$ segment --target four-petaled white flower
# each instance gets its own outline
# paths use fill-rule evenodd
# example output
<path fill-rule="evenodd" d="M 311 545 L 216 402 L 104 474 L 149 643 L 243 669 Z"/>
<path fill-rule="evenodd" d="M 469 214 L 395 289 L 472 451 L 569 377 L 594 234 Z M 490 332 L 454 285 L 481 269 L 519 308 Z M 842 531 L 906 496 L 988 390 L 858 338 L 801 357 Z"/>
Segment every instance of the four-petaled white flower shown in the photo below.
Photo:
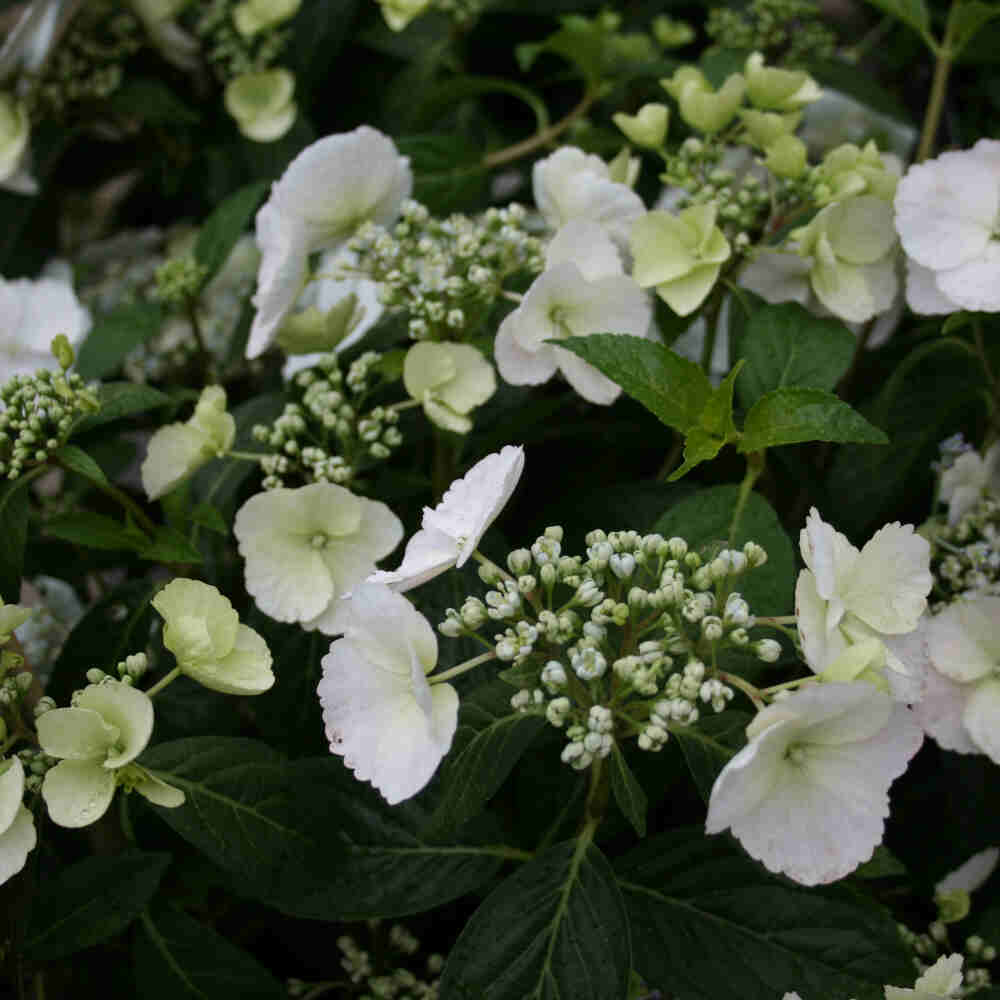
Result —
<path fill-rule="evenodd" d="M 344 487 L 330 483 L 316 483 L 294 489 L 277 488 L 252 496 L 236 514 L 234 529 L 240 552 L 245 560 L 245 585 L 262 612 L 281 622 L 300 622 L 304 628 L 333 635 L 337 600 L 375 571 L 376 562 L 396 548 L 403 535 L 402 523 L 384 503 L 356 496 Z"/>
<path fill-rule="evenodd" d="M 797 624 L 806 662 L 818 674 L 833 664 L 855 643 L 905 634 L 916 629 L 932 585 L 929 544 L 909 526 L 896 522 L 883 526 L 859 552 L 842 534 L 822 520 L 817 510 L 812 508 L 800 536 L 800 550 L 807 567 L 799 573 L 796 589 Z M 886 654 L 889 668 L 906 675 L 910 669 L 889 649 Z"/>
<path fill-rule="evenodd" d="M 437 641 L 430 623 L 402 596 L 379 584 L 366 583 L 356 588 L 349 598 L 339 601 L 332 617 L 333 630 L 342 633 L 322 660 L 323 676 L 317 688 L 331 751 L 341 756 L 358 779 L 370 782 L 392 805 L 412 796 L 427 784 L 450 747 L 457 726 L 458 696 L 451 684 L 428 684 L 427 675 L 437 663 Z"/>
<path fill-rule="evenodd" d="M 379 571 L 368 578 L 370 582 L 382 583 L 400 593 L 423 583 L 454 566 L 461 567 L 472 554 L 482 536 L 500 513 L 516 487 L 524 467 L 523 447 L 506 445 L 500 452 L 489 455 L 471 468 L 464 477 L 452 482 L 441 501 L 434 509 L 424 508 L 421 529 L 413 535 L 407 545 L 401 565 L 395 571 Z"/>
<path fill-rule="evenodd" d="M 396 217 L 402 201 L 413 188 L 408 159 L 400 156 L 393 140 L 366 125 L 351 132 L 328 136 L 305 148 L 288 166 L 257 215 L 257 240 L 263 256 L 253 303 L 257 310 L 247 345 L 247 357 L 255 358 L 269 346 L 302 290 L 310 252 L 341 247 L 364 221 L 388 226 Z"/>
<path fill-rule="evenodd" d="M 941 474 L 940 499 L 948 504 L 948 523 L 953 526 L 979 501 L 985 492 L 1000 492 L 1000 442 L 995 442 L 984 456 L 973 450 L 959 455 L 951 466 Z"/>
<path fill-rule="evenodd" d="M 899 183 L 895 198 L 896 228 L 909 261 L 907 299 L 913 311 L 935 315 L 965 309 L 976 311 L 1000 311 L 1000 140 L 982 139 L 971 149 L 944 153 L 937 158 L 911 166 Z"/>
<path fill-rule="evenodd" d="M 155 804 L 174 808 L 184 803 L 184 794 L 132 763 L 146 746 L 152 733 L 154 716 L 152 700 L 143 692 L 120 681 L 106 680 L 75 693 L 72 707 L 52 709 L 37 719 L 38 741 L 45 753 L 63 760 L 44 775 L 42 794 L 53 822 L 65 827 L 82 827 L 97 821 L 111 804 L 116 786 L 120 783 L 139 792 Z"/>
<path fill-rule="evenodd" d="M 5 760 L 0 759 L 0 886 L 23 869 L 29 852 L 34 848 L 37 838 L 32 814 L 22 803 L 25 779 L 22 762 L 16 756 Z"/>
<path fill-rule="evenodd" d="M 81 305 L 74 292 L 68 267 L 53 261 L 37 281 L 23 278 L 10 281 L 0 278 L 0 384 L 17 374 L 32 375 L 40 368 L 57 369 L 59 365 L 51 351 L 51 343 L 57 335 L 64 334 L 75 349 L 91 327 L 91 318 L 87 309 Z"/>
<path fill-rule="evenodd" d="M 608 405 L 622 392 L 620 386 L 573 353 L 548 341 L 608 332 L 646 337 L 653 312 L 649 298 L 624 271 L 616 247 L 596 223 L 579 219 L 566 224 L 551 241 L 546 254 L 546 269 L 533 282 L 518 307 L 503 320 L 495 338 L 494 355 L 501 377 L 510 384 L 533 385 L 544 383 L 559 371 L 582 397 L 595 404 Z"/>
<path fill-rule="evenodd" d="M 712 788 L 706 822 L 707 833 L 719 833 L 729 827 L 749 854 L 774 871 L 807 885 L 831 882 L 842 877 L 869 858 L 881 840 L 889 808 L 888 789 L 920 747 L 924 735 L 907 708 L 865 683 L 812 685 L 761 711 L 747 728 L 748 744 L 726 764 Z"/>
<path fill-rule="evenodd" d="M 532 174 L 534 201 L 549 227 L 556 231 L 572 220 L 588 220 L 599 225 L 622 245 L 627 241 L 632 224 L 646 212 L 641 199 L 625 184 L 612 180 L 609 167 L 599 156 L 584 153 L 580 148 L 565 146 L 535 163 Z"/>
<path fill-rule="evenodd" d="M 887 985 L 884 990 L 885 1000 L 946 1000 L 955 996 L 961 987 L 963 976 L 961 971 L 963 963 L 963 956 L 957 953 L 941 957 L 917 979 L 913 988 L 904 988 Z"/>
<path fill-rule="evenodd" d="M 407 353 L 403 370 L 403 383 L 410 396 L 421 403 L 425 414 L 431 422 L 447 430 L 463 434 L 468 433 L 474 425 L 468 415 L 472 410 L 486 402 L 495 392 L 496 380 L 493 368 L 478 349 L 470 345 L 424 341 L 413 345 Z"/>

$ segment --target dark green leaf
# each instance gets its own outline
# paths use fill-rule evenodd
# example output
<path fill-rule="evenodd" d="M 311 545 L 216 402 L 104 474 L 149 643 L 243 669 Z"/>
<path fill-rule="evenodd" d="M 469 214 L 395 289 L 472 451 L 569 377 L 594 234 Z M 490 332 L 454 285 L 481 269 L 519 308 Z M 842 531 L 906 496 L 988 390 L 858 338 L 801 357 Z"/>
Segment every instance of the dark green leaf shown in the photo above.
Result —
<path fill-rule="evenodd" d="M 91 857 L 47 876 L 41 883 L 33 903 L 25 944 L 28 955 L 39 960 L 57 959 L 94 945 L 121 932 L 140 914 L 157 889 L 170 858 L 169 854 L 127 850 L 117 854 Z"/>
<path fill-rule="evenodd" d="M 619 808 L 641 838 L 646 836 L 646 828 L 647 797 L 640 784 L 630 769 L 619 747 L 615 744 L 609 761 L 611 789 Z"/>
<path fill-rule="evenodd" d="M 414 197 L 426 204 L 433 211 L 440 214 L 465 209 L 471 209 L 484 194 L 490 173 L 483 163 L 483 149 L 466 135 L 455 132 L 443 134 L 431 133 L 402 136 L 397 143 L 400 152 L 410 157 L 414 178 Z"/>
<path fill-rule="evenodd" d="M 269 185 L 267 181 L 257 181 L 239 189 L 217 206 L 200 228 L 194 250 L 195 259 L 205 270 L 204 282 L 209 281 L 222 267 L 239 238 L 246 230 Z"/>
<path fill-rule="evenodd" d="M 102 407 L 98 412 L 83 418 L 73 427 L 73 434 L 80 434 L 115 420 L 165 406 L 173 401 L 168 395 L 150 386 L 129 382 L 113 382 L 100 385 L 97 393 Z"/>
<path fill-rule="evenodd" d="M 596 846 L 583 838 L 551 846 L 505 881 L 483 902 L 454 944 L 441 979 L 440 1000 L 612 1000 L 626 995 L 631 963 L 629 925 L 612 869 Z"/>
<path fill-rule="evenodd" d="M 283 985 L 252 957 L 205 925 L 179 911 L 163 910 L 143 914 L 141 931 L 136 935 L 133 952 L 136 994 L 147 1000 L 219 1000 L 224 997 L 245 1000 L 281 1000 L 288 995 Z"/>
<path fill-rule="evenodd" d="M 327 76 L 338 52 L 346 40 L 352 36 L 359 0 L 312 0 L 302 5 L 294 19 L 292 40 L 288 53 L 287 64 L 295 70 L 297 101 L 313 100 L 322 103 L 325 95 L 320 84 Z"/>
<path fill-rule="evenodd" d="M 437 805 L 432 822 L 434 828 L 455 828 L 475 816 L 503 783 L 525 750 L 546 723 L 542 718 L 512 711 L 510 705 L 510 687 L 502 681 L 495 680 L 483 685 L 462 699 L 458 726 L 451 749 L 445 760 L 440 779 L 442 796 Z"/>
<path fill-rule="evenodd" d="M 748 362 L 737 383 L 737 395 L 742 405 L 747 408 L 772 389 L 788 387 L 809 387 L 832 391 L 849 366 L 857 345 L 856 337 L 839 320 L 816 317 L 795 302 L 775 305 L 766 305 L 750 316 L 740 347 L 740 353 Z"/>
<path fill-rule="evenodd" d="M 719 437 L 725 442 L 733 440 L 737 432 L 733 420 L 733 399 L 735 383 L 745 363 L 740 359 L 733 367 L 720 384 L 712 393 L 699 416 L 699 425 L 705 430 Z"/>
<path fill-rule="evenodd" d="M 853 874 L 854 878 L 869 879 L 883 878 L 906 875 L 908 869 L 882 844 L 876 847 L 872 858 L 858 867 Z"/>
<path fill-rule="evenodd" d="M 667 478 L 667 482 L 673 482 L 679 479 L 692 469 L 703 462 L 711 460 L 715 458 L 723 446 L 724 441 L 710 432 L 698 427 L 693 427 L 687 433 L 685 438 L 683 455 L 684 459 L 682 465 L 673 471 Z"/>
<path fill-rule="evenodd" d="M 202 562 L 203 558 L 199 550 L 182 534 L 168 526 L 160 526 L 149 545 L 143 548 L 140 553 L 143 559 L 154 562 L 188 564 L 198 564 Z"/>
<path fill-rule="evenodd" d="M 558 342 L 559 346 L 571 351 L 604 373 L 667 425 L 683 433 L 697 424 L 713 391 L 711 384 L 699 365 L 651 341 L 627 335 L 595 334 L 585 337 L 571 337 Z"/>
<path fill-rule="evenodd" d="M 795 573 L 795 558 L 791 542 L 779 523 L 777 516 L 766 500 L 757 493 L 750 493 L 737 524 L 732 524 L 740 487 L 731 485 L 703 490 L 675 504 L 659 520 L 653 530 L 667 537 L 674 535 L 682 536 L 694 547 L 717 545 L 739 547 L 749 540 L 757 541 L 768 552 L 768 561 L 764 566 L 751 570 L 740 580 L 739 589 L 749 603 L 754 614 L 779 615 L 788 613 L 792 606 L 792 590 Z"/>
<path fill-rule="evenodd" d="M 152 337 L 159 331 L 163 318 L 161 308 L 156 303 L 142 302 L 119 306 L 97 320 L 78 351 L 75 369 L 84 379 L 97 379 L 114 372 L 132 350 Z"/>
<path fill-rule="evenodd" d="M 209 504 L 201 503 L 196 506 L 187 513 L 191 521 L 219 534 L 228 535 L 229 531 L 229 526 L 215 507 Z"/>
<path fill-rule="evenodd" d="M 859 413 L 832 393 L 820 389 L 804 388 L 780 388 L 767 393 L 754 404 L 747 416 L 739 449 L 745 453 L 762 450 L 768 447 L 812 441 L 871 444 L 888 444 L 889 440 L 885 433 L 870 423 Z"/>
<path fill-rule="evenodd" d="M 906 24 L 926 39 L 929 35 L 930 21 L 930 15 L 924 0 L 868 0 L 872 4 Z"/>
<path fill-rule="evenodd" d="M 149 124 L 166 126 L 197 123 L 201 117 L 198 112 L 180 99 L 162 80 L 152 77 L 129 77 L 106 99 L 112 112 L 138 117 Z"/>
<path fill-rule="evenodd" d="M 1000 15 L 1000 3 L 986 3 L 979 0 L 967 0 L 967 2 L 956 3 L 951 13 L 952 39 L 952 51 L 957 55 L 977 34 L 987 23 Z"/>
<path fill-rule="evenodd" d="M 89 511 L 80 511 L 54 518 L 45 523 L 45 534 L 80 546 L 112 551 L 139 549 L 148 541 L 142 533 L 129 528 L 112 518 Z"/>
<path fill-rule="evenodd" d="M 63 446 L 55 452 L 53 457 L 62 465 L 69 470 L 78 474 L 99 486 L 104 486 L 109 483 L 103 471 L 93 458 L 80 448 L 74 445 L 68 444 Z"/>
<path fill-rule="evenodd" d="M 708 802 L 712 787 L 718 775 L 732 756 L 745 742 L 745 728 L 751 717 L 745 713 L 730 709 L 717 716 L 706 716 L 691 726 L 678 726 L 671 730 L 671 739 L 676 740 L 703 802 Z"/>
<path fill-rule="evenodd" d="M 576 14 L 563 17 L 560 29 L 539 43 L 524 43 L 517 46 L 515 52 L 521 70 L 527 72 L 542 52 L 549 52 L 561 56 L 577 68 L 591 86 L 595 86 L 600 83 L 612 52 L 608 30 L 601 23 L 599 18 L 589 19 Z"/>
<path fill-rule="evenodd" d="M 914 976 L 892 916 L 837 889 L 810 890 L 769 874 L 721 837 L 706 837 L 700 828 L 674 831 L 648 840 L 616 863 L 633 931 L 635 955 L 633 964 L 650 986 L 681 1000 L 773 1000 L 792 990 L 804 997 L 881 1000 L 884 983 L 911 983 Z"/>
<path fill-rule="evenodd" d="M 20 587 L 28 529 L 29 499 L 27 486 L 31 479 L 23 478 L 4 482 L 0 486 L 0 535 L 3 539 L 3 544 L 0 548 L 0 595 L 7 603 L 16 603 L 20 597 Z"/>

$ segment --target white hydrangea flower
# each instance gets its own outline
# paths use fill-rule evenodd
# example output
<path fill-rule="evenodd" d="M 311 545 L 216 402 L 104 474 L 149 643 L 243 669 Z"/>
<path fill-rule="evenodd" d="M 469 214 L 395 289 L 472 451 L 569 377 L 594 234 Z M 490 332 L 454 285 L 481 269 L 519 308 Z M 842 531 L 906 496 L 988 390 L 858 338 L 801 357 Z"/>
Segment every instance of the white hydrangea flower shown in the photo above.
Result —
<path fill-rule="evenodd" d="M 144 692 L 118 681 L 109 680 L 89 686 L 74 694 L 73 707 L 53 709 L 38 718 L 36 724 L 39 743 L 45 753 L 63 760 L 46 773 L 42 785 L 42 794 L 53 822 L 65 827 L 82 827 L 97 821 L 111 804 L 117 783 L 127 784 L 158 805 L 175 808 L 183 803 L 185 794 L 154 777 L 132 763 L 146 746 L 152 733 L 154 717 L 152 701 Z"/>
<path fill-rule="evenodd" d="M 237 512 L 234 525 L 239 550 L 245 561 L 245 586 L 262 612 L 280 622 L 300 622 L 304 628 L 333 635 L 337 600 L 375 572 L 376 562 L 391 552 L 403 538 L 403 525 L 385 503 L 356 496 L 344 487 L 330 483 L 315 483 L 294 489 L 277 488 L 254 495 Z"/>
<path fill-rule="evenodd" d="M 917 979 L 913 989 L 886 985 L 884 989 L 885 1000 L 947 1000 L 958 994 L 963 980 L 962 970 L 963 956 L 957 953 L 941 957 Z"/>
<path fill-rule="evenodd" d="M 468 415 L 472 410 L 486 402 L 496 391 L 496 380 L 493 368 L 478 349 L 469 345 L 446 342 L 440 343 L 425 341 L 413 345 L 408 351 L 404 362 L 403 375 L 404 386 L 411 397 L 421 402 L 424 412 L 431 422 L 447 430 L 463 434 L 468 433 L 473 425 Z"/>
<path fill-rule="evenodd" d="M 463 477 L 452 482 L 439 504 L 434 509 L 424 508 L 421 529 L 413 535 L 407 545 L 401 565 L 396 570 L 375 572 L 367 580 L 384 584 L 398 592 L 406 591 L 427 581 L 454 566 L 461 567 L 473 553 L 481 538 L 506 504 L 517 485 L 524 467 L 524 454 L 522 446 L 508 446 L 478 462 Z"/>
<path fill-rule="evenodd" d="M 972 149 L 945 153 L 935 159 L 911 166 L 899 183 L 895 197 L 896 227 L 905 252 L 921 270 L 911 269 L 907 289 L 908 302 L 916 312 L 940 313 L 962 309 L 977 311 L 1000 311 L 1000 235 L 997 220 L 1000 215 L 1000 140 L 981 139 Z"/>
<path fill-rule="evenodd" d="M 981 595 L 971 599 L 957 601 L 929 620 L 926 633 L 926 646 L 930 668 L 925 675 L 925 693 L 918 716 L 926 731 L 943 747 L 961 752 L 981 752 L 1000 765 L 1000 615 L 1000 596 Z"/>
<path fill-rule="evenodd" d="M 615 246 L 597 223 L 580 219 L 567 223 L 553 238 L 546 253 L 546 269 L 534 280 L 518 307 L 503 320 L 496 335 L 494 354 L 501 377 L 510 384 L 533 385 L 544 383 L 559 371 L 582 397 L 595 404 L 608 405 L 620 395 L 621 387 L 573 353 L 545 341 L 610 332 L 647 337 L 653 310 L 648 295 L 625 273 Z"/>
<path fill-rule="evenodd" d="M 58 364 L 51 351 L 52 339 L 63 333 L 74 348 L 78 347 L 91 326 L 90 312 L 81 305 L 73 289 L 69 268 L 60 262 L 50 262 L 42 276 L 35 280 L 22 278 L 8 281 L 0 277 L 0 384 L 16 374 L 30 375 L 40 368 L 58 369 Z"/>
<path fill-rule="evenodd" d="M 821 673 L 837 661 L 852 644 L 875 638 L 880 640 L 914 631 L 927 605 L 926 599 L 933 582 L 929 567 L 930 547 L 926 540 L 914 532 L 913 526 L 895 522 L 884 526 L 859 551 L 812 508 L 800 536 L 800 550 L 807 567 L 799 573 L 796 589 L 796 612 L 798 629 L 806 661 L 816 673 Z M 905 675 L 910 671 L 891 650 L 887 651 L 888 667 Z"/>
<path fill-rule="evenodd" d="M 598 156 L 585 153 L 577 147 L 565 146 L 535 163 L 532 174 L 533 192 L 535 203 L 550 228 L 557 231 L 573 219 L 588 220 L 599 225 L 622 245 L 626 242 L 633 223 L 645 213 L 643 202 L 628 186 L 611 179 L 609 166 Z"/>
<path fill-rule="evenodd" d="M 367 583 L 357 587 L 348 599 L 339 601 L 333 619 L 334 631 L 343 633 L 343 637 L 334 641 L 322 661 L 323 675 L 317 689 L 331 751 L 341 756 L 358 779 L 370 782 L 391 805 L 412 797 L 427 784 L 450 747 L 457 725 L 458 695 L 449 683 L 430 685 L 426 678 L 437 662 L 437 641 L 430 623 L 404 598 L 382 585 Z"/>
<path fill-rule="evenodd" d="M 154 597 L 152 604 L 164 619 L 163 643 L 174 655 L 181 671 L 203 686 L 226 694 L 255 695 L 269 689 L 274 683 L 271 654 L 263 638 L 253 629 L 241 623 L 229 600 L 213 586 L 197 580 L 178 578 L 171 581 Z"/>
<path fill-rule="evenodd" d="M 155 500 L 172 490 L 212 458 L 224 456 L 231 448 L 236 434 L 235 420 L 226 410 L 226 393 L 220 386 L 208 386 L 202 392 L 192 417 L 186 422 L 166 425 L 155 432 L 148 443 L 146 456 L 140 469 L 143 486 L 150 500 Z"/>
<path fill-rule="evenodd" d="M 979 501 L 985 492 L 1000 492 L 1000 442 L 995 442 L 983 457 L 975 450 L 960 454 L 951 466 L 942 473 L 939 498 L 948 504 L 948 523 L 953 526 Z"/>
<path fill-rule="evenodd" d="M 838 880 L 870 857 L 882 838 L 889 807 L 888 789 L 918 750 L 924 736 L 909 710 L 867 684 L 823 684 L 804 688 L 760 712 L 747 728 L 748 744 L 729 761 L 712 786 L 705 832 L 717 834 L 729 827 L 749 854 L 769 868 L 808 886 Z"/>
<path fill-rule="evenodd" d="M 36 845 L 37 837 L 31 812 L 22 804 L 25 777 L 22 763 L 16 756 L 0 761 L 0 886 L 24 868 L 28 854 Z"/>
<path fill-rule="evenodd" d="M 263 256 L 253 303 L 257 311 L 247 344 L 247 358 L 258 357 L 270 344 L 299 295 L 308 269 L 308 255 L 316 251 L 341 247 L 364 221 L 387 225 L 396 218 L 403 199 L 409 196 L 413 184 L 408 158 L 401 157 L 392 139 L 366 125 L 351 132 L 328 136 L 305 148 L 288 166 L 257 215 L 257 240 Z"/>
<path fill-rule="evenodd" d="M 297 112 L 297 106 L 293 99 L 295 88 L 295 76 L 283 67 L 269 70 L 244 73 L 234 78 L 227 84 L 224 94 L 225 107 L 235 120 L 242 134 L 255 142 L 270 142 L 278 140 L 287 133 L 294 123 Z"/>

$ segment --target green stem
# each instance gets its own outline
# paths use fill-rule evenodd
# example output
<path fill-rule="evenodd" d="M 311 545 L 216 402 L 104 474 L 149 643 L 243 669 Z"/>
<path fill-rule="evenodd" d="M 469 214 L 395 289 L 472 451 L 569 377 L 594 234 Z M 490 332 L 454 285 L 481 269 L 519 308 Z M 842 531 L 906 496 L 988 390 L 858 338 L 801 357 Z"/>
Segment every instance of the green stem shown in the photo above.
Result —
<path fill-rule="evenodd" d="M 767 687 L 759 690 L 762 695 L 769 695 L 784 690 L 799 686 L 805 683 L 811 683 L 816 681 L 816 678 L 811 676 L 799 678 Z"/>
<path fill-rule="evenodd" d="M 747 454 L 747 467 L 745 475 L 740 485 L 738 497 L 730 523 L 728 543 L 731 547 L 734 543 L 742 514 L 750 494 L 755 483 L 762 473 L 765 466 L 765 450 Z"/>
<path fill-rule="evenodd" d="M 604 766 L 604 759 L 597 757 L 591 765 L 590 784 L 587 798 L 584 808 L 584 822 L 580 836 L 591 840 L 603 817 L 607 806 L 609 789 L 608 773 Z"/>
<path fill-rule="evenodd" d="M 260 453 L 245 452 L 238 450 L 230 450 L 223 457 L 249 461 L 258 462 L 269 453 L 264 452 Z"/>
<path fill-rule="evenodd" d="M 439 674 L 432 675 L 427 678 L 429 684 L 433 684 L 445 681 L 462 674 L 470 670 L 483 663 L 496 658 L 496 652 L 492 649 L 491 651 L 472 658 L 462 663 Z"/>
<path fill-rule="evenodd" d="M 148 535 L 155 536 L 158 530 L 156 525 L 133 499 L 116 486 L 109 482 L 101 482 L 90 478 L 89 482 L 110 498 L 114 500 L 122 507 L 131 514 L 140 528 Z"/>
<path fill-rule="evenodd" d="M 498 573 L 504 578 L 511 582 L 516 583 L 516 578 L 507 571 L 482 554 L 478 549 L 473 551 L 472 556 L 482 565 L 490 567 Z"/>
<path fill-rule="evenodd" d="M 766 706 L 763 697 L 763 692 L 741 677 L 737 675 L 724 671 L 720 671 L 718 675 L 722 681 L 744 692 L 751 700 L 759 712 Z"/>
<path fill-rule="evenodd" d="M 146 690 L 146 694 L 151 698 L 175 680 L 182 672 L 181 668 L 177 666 L 170 671 L 150 688 Z"/>
<path fill-rule="evenodd" d="M 711 362 L 714 351 L 718 333 L 718 319 L 723 297 L 722 292 L 724 286 L 721 282 L 713 294 L 704 314 L 706 325 L 706 334 L 701 357 L 701 366 L 706 375 L 709 374 Z"/>
<path fill-rule="evenodd" d="M 657 482 L 665 482 L 677 464 L 683 450 L 685 440 L 684 435 L 675 432 L 675 441 L 656 476 Z"/>
<path fill-rule="evenodd" d="M 402 401 L 389 405 L 384 409 L 398 412 L 422 405 L 422 401 L 417 399 L 410 399 L 408 400 Z"/>
<path fill-rule="evenodd" d="M 797 616 L 793 615 L 785 616 L 756 616 L 756 623 L 759 625 L 771 625 L 775 626 L 788 625 L 795 625 L 797 622 Z"/>
<path fill-rule="evenodd" d="M 959 4 L 953 2 L 944 36 L 940 45 L 934 48 L 936 60 L 934 74 L 916 157 L 917 164 L 928 158 L 933 150 L 936 136 L 943 111 L 948 79 L 952 65 L 953 53 L 951 47 L 953 28 L 953 16 Z"/>

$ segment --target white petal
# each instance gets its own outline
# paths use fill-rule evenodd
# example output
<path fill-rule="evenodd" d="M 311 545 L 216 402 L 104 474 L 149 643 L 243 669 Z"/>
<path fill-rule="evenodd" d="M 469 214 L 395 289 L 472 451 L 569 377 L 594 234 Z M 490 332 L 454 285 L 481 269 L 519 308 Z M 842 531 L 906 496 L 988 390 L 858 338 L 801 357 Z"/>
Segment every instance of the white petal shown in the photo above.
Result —
<path fill-rule="evenodd" d="M 5 768 L 0 774 L 0 835 L 12 824 L 22 805 L 22 801 L 24 789 L 24 773 L 23 766 L 19 758 L 12 757 L 7 760 L 0 761 L 0 766 Z"/>
<path fill-rule="evenodd" d="M 933 618 L 929 626 L 928 649 L 933 664 L 941 673 L 961 683 L 973 682 L 986 677 L 995 671 L 1000 663 L 1000 630 L 996 627 L 1000 617 L 1000 597 L 984 596 L 969 600 L 957 601 Z"/>
<path fill-rule="evenodd" d="M 445 533 L 432 528 L 425 528 L 415 533 L 408 542 L 402 562 L 396 570 L 390 571 L 379 570 L 367 578 L 369 582 L 381 583 L 400 593 L 424 583 L 455 565 L 458 558 L 458 546 L 456 540 Z"/>
<path fill-rule="evenodd" d="M 601 226 L 587 219 L 574 219 L 561 226 L 546 249 L 546 268 L 567 262 L 575 264 L 587 282 L 610 276 L 621 276 L 624 272 L 619 251 Z"/>
<path fill-rule="evenodd" d="M 821 673 L 844 652 L 848 644 L 846 639 L 837 627 L 828 630 L 828 604 L 819 596 L 816 585 L 816 578 L 810 570 L 801 570 L 796 584 L 795 603 L 797 626 L 805 660 L 814 673 Z"/>
<path fill-rule="evenodd" d="M 520 306 L 501 321 L 494 343 L 494 359 L 501 377 L 511 385 L 537 385 L 547 381 L 559 370 L 554 355 L 548 345 L 538 343 L 539 339 L 528 332 L 525 336 L 525 341 L 539 345 L 529 350 L 523 346 L 518 335 L 521 323 L 531 323 L 530 314 L 522 313 Z"/>
<path fill-rule="evenodd" d="M 990 847 L 973 855 L 958 868 L 951 872 L 935 885 L 935 895 L 958 890 L 973 892 L 986 882 L 996 867 L 1000 856 L 1000 847 Z"/>
<path fill-rule="evenodd" d="M 101 684 L 89 685 L 76 695 L 74 703 L 82 710 L 90 710 L 99 714 L 104 721 L 116 727 L 119 733 L 120 753 L 107 757 L 104 766 L 108 768 L 118 768 L 131 761 L 145 748 L 152 734 L 154 719 L 154 711 L 151 699 L 141 690 L 117 681 L 107 681 Z"/>
<path fill-rule="evenodd" d="M 589 402 L 599 405 L 608 405 L 615 401 L 621 393 L 621 387 L 594 367 L 576 355 L 562 348 L 554 347 L 553 353 L 560 370 L 567 381 L 578 394 Z"/>
<path fill-rule="evenodd" d="M 823 600 L 830 601 L 837 593 L 842 581 L 850 574 L 859 554 L 858 550 L 843 535 L 822 519 L 817 509 L 813 506 L 808 515 L 805 528 L 800 533 L 800 549 L 804 562 L 815 575 L 816 591 Z"/>
<path fill-rule="evenodd" d="M 907 304 L 914 312 L 925 315 L 943 315 L 958 311 L 961 307 L 942 292 L 937 279 L 942 272 L 934 271 L 919 264 L 913 258 L 907 257 L 906 298 Z"/>
<path fill-rule="evenodd" d="M 963 715 L 963 723 L 973 743 L 995 763 L 1000 764 L 1000 677 L 983 681 L 975 685 L 968 698 Z"/>
<path fill-rule="evenodd" d="M 942 997 L 949 997 L 958 990 L 962 982 L 962 968 L 964 956 L 956 953 L 946 956 L 942 956 L 918 978 L 915 984 L 915 991 L 925 996 Z"/>
<path fill-rule="evenodd" d="M 1000 241 L 993 238 L 979 255 L 954 268 L 937 272 L 938 285 L 942 293 L 963 308 L 971 311 L 1000 312 Z"/>
<path fill-rule="evenodd" d="M 26 807 L 20 805 L 12 822 L 0 835 L 0 886 L 23 869 L 29 852 L 34 848 L 37 842 L 37 837 L 32 814 Z"/>
<path fill-rule="evenodd" d="M 37 720 L 37 732 L 41 747 L 52 756 L 67 759 L 104 761 L 107 752 L 117 739 L 117 730 L 96 711 L 75 707 L 53 709 Z"/>
<path fill-rule="evenodd" d="M 739 284 L 759 295 L 770 303 L 794 301 L 806 306 L 810 298 L 810 287 L 808 279 L 810 263 L 796 253 L 770 252 L 764 249 L 747 262 L 739 274 Z"/>
<path fill-rule="evenodd" d="M 839 590 L 845 606 L 859 618 L 881 633 L 898 634 L 913 631 L 926 607 L 926 598 L 933 584 L 929 568 L 930 548 L 928 542 L 914 531 L 913 526 L 894 522 L 883 527 L 866 543 Z"/>
<path fill-rule="evenodd" d="M 101 818 L 111 804 L 115 790 L 115 772 L 91 761 L 64 760 L 46 773 L 42 786 L 42 796 L 47 806 L 50 817 L 56 824 L 71 828 L 87 826 Z"/>
<path fill-rule="evenodd" d="M 159 428 L 149 440 L 146 456 L 140 470 L 143 487 L 150 500 L 156 500 L 172 490 L 201 466 L 211 457 L 212 451 L 207 445 L 206 437 L 189 423 L 173 423 Z"/>
<path fill-rule="evenodd" d="M 912 707 L 918 723 L 943 749 L 968 754 L 975 754 L 981 751 L 971 739 L 963 723 L 963 715 L 971 686 L 959 684 L 940 673 L 929 665 L 922 678 L 922 695 L 920 701 Z"/>

